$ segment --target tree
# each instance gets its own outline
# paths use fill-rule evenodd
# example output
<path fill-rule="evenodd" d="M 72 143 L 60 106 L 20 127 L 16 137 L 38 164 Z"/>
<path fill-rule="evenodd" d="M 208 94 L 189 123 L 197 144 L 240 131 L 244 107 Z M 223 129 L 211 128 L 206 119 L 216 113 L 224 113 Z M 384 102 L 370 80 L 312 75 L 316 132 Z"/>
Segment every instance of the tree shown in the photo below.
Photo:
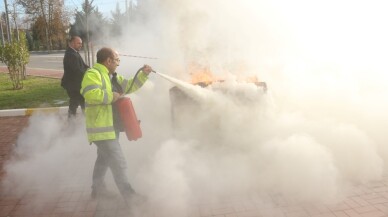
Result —
<path fill-rule="evenodd" d="M 40 36 L 37 38 L 33 38 L 40 41 L 45 42 L 46 49 L 51 50 L 53 44 L 55 48 L 62 48 L 66 43 L 66 29 L 68 28 L 69 18 L 66 13 L 64 7 L 63 1 L 51 0 L 17 0 L 18 4 L 23 6 L 25 12 L 29 17 L 33 24 L 35 33 L 39 30 L 39 33 L 33 35 L 36 36 Z"/>
<path fill-rule="evenodd" d="M 33 38 L 30 31 L 26 31 L 26 38 L 28 43 L 28 47 L 29 51 L 33 50 Z"/>
<path fill-rule="evenodd" d="M 134 4 L 132 0 L 129 0 L 129 4 L 128 6 L 127 4 L 125 9 L 121 14 L 121 10 L 118 2 L 114 11 L 111 11 L 112 18 L 110 21 L 110 36 L 113 37 L 118 37 L 122 35 L 123 31 L 123 27 L 128 28 L 130 28 L 132 23 L 134 23 L 138 20 L 139 20 L 143 19 L 140 9 L 139 4 L 141 3 L 143 4 L 141 0 L 137 0 L 137 5 Z"/>
<path fill-rule="evenodd" d="M 26 65 L 29 61 L 29 54 L 26 40 L 26 36 L 24 32 L 20 32 L 19 41 L 17 39 L 14 34 L 13 37 L 12 42 L 7 43 L 2 47 L 0 47 L 0 60 L 6 64 L 8 68 L 9 74 L 13 85 L 13 89 L 23 89 L 23 84 L 22 80 L 26 78 Z"/>
<path fill-rule="evenodd" d="M 90 40 L 99 40 L 103 38 L 104 38 L 104 33 L 108 31 L 107 25 L 108 26 L 109 25 L 108 21 L 104 18 L 103 14 L 99 11 L 98 7 L 90 6 L 89 5 L 90 8 L 88 9 L 84 3 L 81 11 L 76 11 L 75 16 L 75 21 L 74 23 L 70 25 L 70 35 L 75 35 L 80 36 L 85 42 L 87 39 L 87 29 L 89 29 L 89 32 Z M 88 16 L 88 20 L 89 28 L 87 28 L 87 10 L 89 10 L 90 10 L 90 14 Z"/>
<path fill-rule="evenodd" d="M 63 19 L 62 14 L 58 11 L 54 11 L 53 14 L 50 24 L 50 32 L 49 32 L 51 37 L 50 38 L 52 46 L 57 49 L 62 49 L 66 47 L 66 41 L 67 37 L 66 30 L 68 27 L 68 25 L 66 25 L 63 23 Z"/>
<path fill-rule="evenodd" d="M 85 61 L 88 65 L 92 65 L 92 61 L 90 60 L 90 56 L 94 57 L 94 54 L 91 54 L 92 50 L 89 46 L 91 41 L 95 42 L 104 39 L 106 35 L 109 31 L 109 24 L 100 11 L 99 13 L 98 7 L 92 6 L 92 2 L 90 3 L 87 1 L 83 4 L 82 11 L 77 11 L 75 15 L 75 20 L 74 24 L 70 25 L 70 36 L 74 36 L 76 35 L 81 37 L 84 43 L 83 47 L 86 52 L 86 56 Z"/>
<path fill-rule="evenodd" d="M 111 22 L 111 35 L 114 37 L 120 36 L 122 33 L 122 25 L 127 21 L 126 18 L 127 17 L 125 13 L 121 13 L 120 6 L 119 8 L 119 3 L 117 2 L 115 11 L 112 11 L 111 13 L 112 17 Z"/>
<path fill-rule="evenodd" d="M 37 17 L 37 18 L 33 24 L 32 27 L 32 36 L 34 40 L 34 44 L 36 47 L 34 48 L 38 48 L 39 51 L 40 49 L 40 44 L 39 42 L 45 41 L 45 24 L 43 18 L 44 17 Z"/>
<path fill-rule="evenodd" d="M 38 0 L 40 1 L 32 0 L 18 0 L 17 3 L 23 6 L 25 10 L 26 13 L 31 15 L 36 18 L 36 16 L 41 17 L 43 21 L 44 25 L 46 44 L 46 48 L 51 51 L 51 48 L 49 38 L 49 24 L 47 19 L 47 15 L 49 12 L 49 0 Z"/>

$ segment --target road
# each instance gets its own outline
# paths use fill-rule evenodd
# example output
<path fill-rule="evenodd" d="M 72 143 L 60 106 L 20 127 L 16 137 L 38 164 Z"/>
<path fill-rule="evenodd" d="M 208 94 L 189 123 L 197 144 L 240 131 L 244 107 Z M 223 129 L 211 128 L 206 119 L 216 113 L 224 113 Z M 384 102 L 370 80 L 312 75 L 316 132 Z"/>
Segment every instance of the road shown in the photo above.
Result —
<path fill-rule="evenodd" d="M 47 53 L 49 52 L 30 52 L 30 60 L 28 64 L 27 65 L 27 75 L 42 76 L 44 77 L 61 78 L 63 74 L 63 59 L 65 51 L 64 50 L 62 51 L 58 51 Z M 8 70 L 5 64 L 1 62 L 0 63 L 0 72 L 7 72 Z M 83 56 L 82 52 L 81 55 Z"/>
<path fill-rule="evenodd" d="M 63 59 L 65 51 L 61 51 L 54 51 L 49 53 L 47 52 L 30 52 L 30 60 L 28 64 L 27 63 L 27 68 L 32 69 L 37 69 L 54 70 L 58 70 L 63 71 Z M 5 66 L 5 64 L 1 62 L 0 61 L 0 66 Z M 80 54 L 83 56 L 83 53 Z"/>
<path fill-rule="evenodd" d="M 30 61 L 27 65 L 27 68 L 52 69 L 50 70 L 62 70 L 63 72 L 63 61 L 64 51 L 60 51 L 56 52 L 49 53 L 45 52 L 31 52 L 30 55 Z"/>

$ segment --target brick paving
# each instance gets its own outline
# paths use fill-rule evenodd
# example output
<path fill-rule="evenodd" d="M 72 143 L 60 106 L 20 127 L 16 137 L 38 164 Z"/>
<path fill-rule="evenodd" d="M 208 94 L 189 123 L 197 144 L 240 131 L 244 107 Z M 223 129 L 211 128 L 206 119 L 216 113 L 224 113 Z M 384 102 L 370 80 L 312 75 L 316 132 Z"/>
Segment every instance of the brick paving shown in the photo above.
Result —
<path fill-rule="evenodd" d="M 1 176 L 0 177 L 2 177 L 3 173 L 3 165 L 4 163 L 8 158 L 12 149 L 13 145 L 17 138 L 18 133 L 27 125 L 28 121 L 28 117 L 24 116 L 20 116 L 18 117 L 1 117 L 0 122 L 0 172 Z"/>
<path fill-rule="evenodd" d="M 152 206 L 145 204 L 138 204 L 135 209 L 128 209 L 119 196 L 91 201 L 90 194 L 90 183 L 81 182 L 70 183 L 66 186 L 61 186 L 55 191 L 48 192 L 43 189 L 37 189 L 31 188 L 27 193 L 19 194 L 15 193 L 17 188 L 13 191 L 1 188 L 0 195 L 0 217 L 99 217 L 165 217 L 282 217 L 388 217 L 388 178 L 384 177 L 380 180 L 352 187 L 342 200 L 331 203 L 298 203 L 278 195 L 265 195 L 253 192 L 247 196 L 232 195 L 218 202 L 210 201 L 203 201 L 191 204 L 189 207 L 185 207 L 183 213 L 181 207 L 176 207 L 176 212 L 171 213 L 171 206 L 169 213 L 163 213 L 163 207 Z M 4 171 L 4 165 L 13 153 L 12 151 L 19 134 L 29 123 L 30 116 L 20 116 L 16 117 L 0 117 L 0 182 L 6 175 Z M 28 75 L 45 76 L 58 78 L 62 77 L 62 72 L 54 70 L 28 69 Z M 74 177 L 80 175 L 75 172 Z M 0 67 L 0 71 L 5 69 Z"/>

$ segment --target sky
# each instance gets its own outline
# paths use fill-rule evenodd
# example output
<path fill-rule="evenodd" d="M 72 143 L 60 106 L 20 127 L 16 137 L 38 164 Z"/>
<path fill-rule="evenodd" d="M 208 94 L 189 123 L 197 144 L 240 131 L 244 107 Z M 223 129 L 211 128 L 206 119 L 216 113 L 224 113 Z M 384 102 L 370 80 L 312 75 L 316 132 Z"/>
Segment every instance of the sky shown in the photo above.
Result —
<path fill-rule="evenodd" d="M 111 15 L 111 11 L 115 10 L 116 6 L 117 2 L 118 3 L 121 9 L 125 8 L 125 0 L 94 0 L 93 5 L 97 6 L 98 7 L 100 12 L 102 12 L 105 16 L 109 17 Z M 65 4 L 68 8 L 69 6 L 70 11 L 78 9 L 78 10 L 82 7 L 82 3 L 86 2 L 83 0 L 65 0 Z M 4 1 L 2 0 L 0 2 L 0 11 L 3 12 L 5 11 Z M 8 5 L 10 5 L 13 1 L 14 0 L 8 0 Z M 130 0 L 128 0 L 129 3 Z"/>
<path fill-rule="evenodd" d="M 119 6 L 123 13 L 123 11 L 125 7 L 125 1 L 127 0 L 94 0 L 93 3 L 93 5 L 98 7 L 99 11 L 103 13 L 105 16 L 110 17 L 111 15 L 111 11 L 114 11 L 118 2 Z M 83 0 L 65 0 L 65 4 L 70 8 L 76 10 L 74 9 L 78 9 L 78 10 L 82 7 L 82 3 L 86 2 Z M 131 0 L 128 0 L 128 4 L 130 1 Z"/>

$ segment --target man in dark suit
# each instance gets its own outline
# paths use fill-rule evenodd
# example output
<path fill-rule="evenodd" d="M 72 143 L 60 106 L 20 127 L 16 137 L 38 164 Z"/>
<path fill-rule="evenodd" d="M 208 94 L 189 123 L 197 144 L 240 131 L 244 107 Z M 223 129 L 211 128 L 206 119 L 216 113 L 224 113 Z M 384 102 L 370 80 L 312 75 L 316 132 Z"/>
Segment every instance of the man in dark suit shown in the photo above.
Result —
<path fill-rule="evenodd" d="M 84 73 L 89 67 L 83 60 L 79 52 L 82 46 L 82 39 L 77 36 L 72 36 L 69 42 L 69 46 L 66 51 L 63 59 L 64 73 L 61 82 L 61 86 L 66 90 L 69 97 L 69 103 L 68 118 L 75 117 L 78 106 L 81 106 L 82 111 L 84 111 L 85 105 L 85 101 L 83 97 L 80 93 L 81 85 Z"/>

